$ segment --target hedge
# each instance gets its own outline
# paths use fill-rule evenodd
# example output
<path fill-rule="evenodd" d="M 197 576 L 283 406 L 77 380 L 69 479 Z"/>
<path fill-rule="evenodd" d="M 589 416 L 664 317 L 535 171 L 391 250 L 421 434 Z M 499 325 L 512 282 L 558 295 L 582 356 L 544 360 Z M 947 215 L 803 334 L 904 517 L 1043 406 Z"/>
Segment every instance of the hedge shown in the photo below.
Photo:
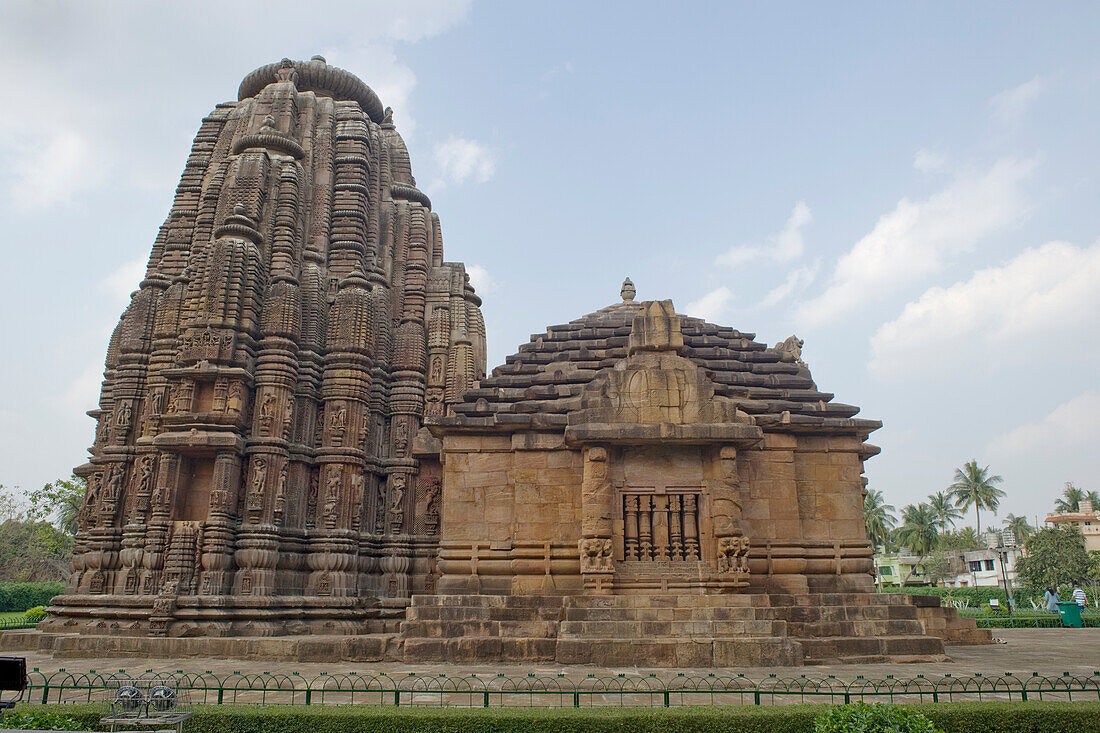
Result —
<path fill-rule="evenodd" d="M 955 588 L 939 586 L 888 586 L 883 586 L 882 592 L 932 596 L 948 599 L 961 600 L 968 600 L 970 608 L 988 608 L 990 599 L 995 598 L 999 599 L 1002 605 L 1007 604 L 1007 597 L 1004 589 L 997 587 L 959 587 Z M 1013 594 L 1019 610 L 1033 610 L 1028 598 L 1032 598 L 1042 606 L 1042 594 L 1031 596 L 1024 588 L 1013 588 Z M 1090 607 L 1095 607 L 1093 602 L 1099 599 L 1100 590 L 1086 585 L 1084 587 Z M 1059 589 L 1060 600 L 1070 600 L 1073 588 L 1067 586 Z"/>
<path fill-rule="evenodd" d="M 602 708 L 564 709 L 526 708 L 467 709 L 463 708 L 401 708 L 378 706 L 221 706 L 194 706 L 195 717 L 184 725 L 189 733 L 335 733 L 374 731 L 382 733 L 568 733 L 584 731 L 624 733 L 685 733 L 702 730 L 735 733 L 812 733 L 815 718 L 829 707 L 822 705 L 804 705 L 765 707 Z M 984 702 L 911 705 L 903 707 L 920 712 L 946 733 L 1077 733 L 1100 730 L 1100 702 Z M 18 706 L 18 710 L 62 710 L 84 726 L 92 729 L 106 710 L 102 705 L 53 705 L 45 706 Z"/>
<path fill-rule="evenodd" d="M 47 606 L 53 597 L 63 592 L 65 584 L 61 582 L 0 582 L 0 612 L 7 611 L 25 611 L 36 606 Z"/>

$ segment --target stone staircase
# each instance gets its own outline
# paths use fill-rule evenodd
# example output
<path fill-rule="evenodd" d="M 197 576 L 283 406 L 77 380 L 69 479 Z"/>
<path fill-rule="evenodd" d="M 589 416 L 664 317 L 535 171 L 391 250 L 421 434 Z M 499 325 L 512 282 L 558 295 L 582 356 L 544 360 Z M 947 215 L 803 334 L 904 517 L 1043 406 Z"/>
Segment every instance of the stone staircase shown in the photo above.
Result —
<path fill-rule="evenodd" d="M 483 595 L 414 596 L 401 627 L 405 662 L 554 661 L 561 664 L 597 664 L 603 666 L 684 667 L 794 666 L 808 664 L 944 661 L 944 643 L 989 643 L 989 632 L 976 629 L 972 620 L 959 618 L 955 609 L 935 607 L 926 599 L 899 594 L 772 594 L 523 596 Z"/>
<path fill-rule="evenodd" d="M 787 636 L 786 622 L 769 617 L 753 596 L 733 594 L 717 595 L 665 595 L 578 596 L 565 599 L 557 643 L 557 661 L 564 664 L 596 664 L 616 666 L 702 667 L 798 665 L 801 661 L 801 650 Z"/>
<path fill-rule="evenodd" d="M 769 614 L 786 622 L 788 634 L 802 646 L 804 664 L 942 661 L 945 657 L 943 638 L 929 634 L 909 596 L 901 594 L 840 593 L 834 594 L 771 594 Z"/>
<path fill-rule="evenodd" d="M 404 657 L 406 662 L 434 662 L 551 661 L 555 659 L 558 628 L 562 613 L 563 598 L 557 596 L 447 595 L 413 596 L 400 632 L 404 638 Z"/>

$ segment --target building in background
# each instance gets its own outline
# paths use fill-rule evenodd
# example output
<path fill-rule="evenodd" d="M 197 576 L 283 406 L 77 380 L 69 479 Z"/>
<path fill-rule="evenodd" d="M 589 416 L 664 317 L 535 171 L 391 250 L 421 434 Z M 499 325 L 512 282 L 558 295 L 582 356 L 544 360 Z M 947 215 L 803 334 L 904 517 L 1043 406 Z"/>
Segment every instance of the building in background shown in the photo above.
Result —
<path fill-rule="evenodd" d="M 1100 512 L 1095 509 L 1089 500 L 1081 500 L 1078 511 L 1070 512 L 1055 512 L 1048 515 L 1044 520 L 1046 524 L 1056 526 L 1064 524 L 1077 526 L 1085 538 L 1086 547 L 1088 551 L 1100 551 Z"/>

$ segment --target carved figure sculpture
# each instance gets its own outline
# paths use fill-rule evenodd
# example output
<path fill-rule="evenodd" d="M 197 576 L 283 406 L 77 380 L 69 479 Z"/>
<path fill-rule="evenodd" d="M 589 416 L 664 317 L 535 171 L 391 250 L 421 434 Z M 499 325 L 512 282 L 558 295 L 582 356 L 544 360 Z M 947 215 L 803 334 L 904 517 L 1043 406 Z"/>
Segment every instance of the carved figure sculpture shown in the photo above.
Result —
<path fill-rule="evenodd" d="M 612 541 L 608 538 L 584 538 L 579 541 L 581 572 L 610 572 L 612 568 Z"/>
<path fill-rule="evenodd" d="M 773 348 L 782 355 L 783 359 L 787 361 L 792 361 L 803 367 L 807 366 L 801 357 L 801 351 L 804 341 L 793 334 L 782 342 L 776 344 Z"/>

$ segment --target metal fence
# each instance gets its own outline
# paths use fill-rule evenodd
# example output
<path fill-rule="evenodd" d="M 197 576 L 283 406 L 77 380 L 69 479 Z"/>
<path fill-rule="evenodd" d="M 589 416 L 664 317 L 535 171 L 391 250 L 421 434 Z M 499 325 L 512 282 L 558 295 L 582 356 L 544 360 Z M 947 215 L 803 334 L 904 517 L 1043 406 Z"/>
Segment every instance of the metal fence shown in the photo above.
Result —
<path fill-rule="evenodd" d="M 35 627 L 37 621 L 31 621 L 24 617 L 9 617 L 0 619 L 0 631 L 9 630 L 30 629 Z"/>
<path fill-rule="evenodd" d="M 46 704 L 107 701 L 126 682 L 156 679 L 176 686 L 181 700 L 193 704 L 237 704 L 286 705 L 351 704 L 450 707 L 600 707 L 718 705 L 773 705 L 807 703 L 895 702 L 902 703 L 963 701 L 1100 700 L 1100 672 L 1054 676 L 1003 674 L 930 677 L 926 676 L 839 679 L 834 676 L 785 676 L 773 674 L 761 679 L 726 673 L 658 675 L 633 674 L 573 676 L 548 674 L 508 675 L 454 675 L 363 673 L 321 673 L 310 678 L 296 672 L 170 673 L 148 671 L 133 677 L 124 670 L 113 673 L 59 671 L 43 673 L 36 668 L 29 676 L 28 701 Z"/>

